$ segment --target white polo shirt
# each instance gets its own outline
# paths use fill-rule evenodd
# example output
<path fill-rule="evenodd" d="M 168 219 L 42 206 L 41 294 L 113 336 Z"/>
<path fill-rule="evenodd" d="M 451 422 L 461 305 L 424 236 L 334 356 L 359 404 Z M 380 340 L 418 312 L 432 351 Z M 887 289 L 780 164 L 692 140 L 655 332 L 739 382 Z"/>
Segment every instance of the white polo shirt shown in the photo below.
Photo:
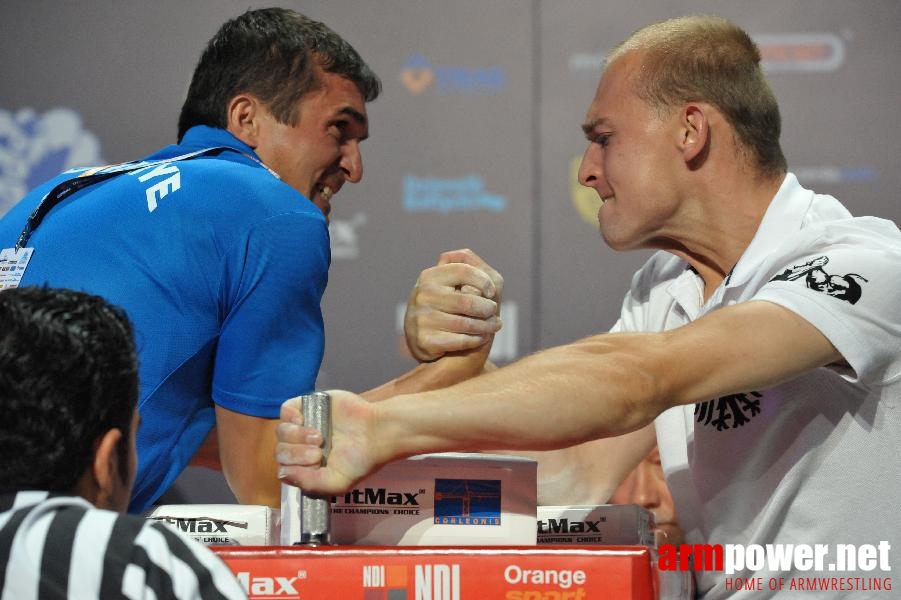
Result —
<path fill-rule="evenodd" d="M 614 331 L 663 331 L 684 325 L 720 307 L 752 300 L 766 300 L 786 307 L 816 326 L 840 352 L 852 369 L 821 368 L 774 388 L 757 390 L 670 409 L 655 421 L 662 461 L 688 543 L 733 545 L 826 544 L 823 572 L 779 568 L 737 572 L 696 571 L 699 591 L 703 598 L 832 598 L 889 597 L 893 592 L 867 591 L 896 574 L 900 587 L 901 519 L 894 504 L 901 498 L 901 250 L 901 233 L 893 222 L 870 217 L 855 218 L 834 198 L 803 189 L 793 174 L 788 174 L 768 209 L 756 235 L 730 275 L 707 302 L 703 304 L 703 281 L 683 260 L 662 251 L 654 255 L 635 275 Z M 838 544 L 876 545 L 888 540 L 887 560 L 873 570 L 829 571 L 828 564 L 837 564 Z M 735 591 L 736 578 L 762 577 L 764 591 Z M 798 584 L 832 587 L 827 591 L 797 591 Z M 783 578 L 784 589 L 768 590 L 770 578 Z"/>

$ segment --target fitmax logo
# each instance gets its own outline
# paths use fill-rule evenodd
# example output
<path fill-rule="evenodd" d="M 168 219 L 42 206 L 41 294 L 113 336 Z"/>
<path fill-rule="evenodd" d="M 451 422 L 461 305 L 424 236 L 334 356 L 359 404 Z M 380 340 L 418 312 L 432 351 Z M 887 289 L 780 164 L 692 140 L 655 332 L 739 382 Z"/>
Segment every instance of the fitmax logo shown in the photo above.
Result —
<path fill-rule="evenodd" d="M 243 587 L 248 596 L 257 598 L 268 597 L 299 597 L 299 592 L 296 588 L 295 583 L 300 577 L 277 577 L 253 576 L 248 572 L 238 572 L 236 578 Z"/>
<path fill-rule="evenodd" d="M 423 493 L 423 489 L 417 492 L 390 492 L 385 488 L 371 488 L 367 487 L 363 489 L 355 489 L 340 497 L 336 496 L 332 497 L 332 503 L 337 503 L 340 499 L 344 504 L 393 505 L 419 506 L 418 496 Z"/>
<path fill-rule="evenodd" d="M 243 529 L 248 529 L 248 522 L 238 522 L 206 518 L 189 518 L 167 517 L 152 517 L 154 520 L 163 521 L 171 525 L 181 531 L 188 533 L 229 533 L 225 526 L 229 525 Z"/>
<path fill-rule="evenodd" d="M 568 519 L 564 518 L 559 520 L 553 519 L 538 522 L 538 533 L 600 533 L 599 525 L 601 521 L 597 520 L 574 521 L 570 522 Z"/>

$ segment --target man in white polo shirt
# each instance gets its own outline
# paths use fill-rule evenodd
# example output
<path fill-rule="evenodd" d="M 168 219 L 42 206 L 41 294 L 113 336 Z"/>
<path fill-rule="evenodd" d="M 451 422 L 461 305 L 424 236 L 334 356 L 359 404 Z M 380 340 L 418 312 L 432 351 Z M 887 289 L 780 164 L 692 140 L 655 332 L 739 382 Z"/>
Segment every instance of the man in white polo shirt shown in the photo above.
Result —
<path fill-rule="evenodd" d="M 321 438 L 302 425 L 296 400 L 283 405 L 279 452 L 282 479 L 312 491 L 339 492 L 384 462 L 423 452 L 478 449 L 541 450 L 540 504 L 602 502 L 656 441 L 688 544 L 706 544 L 729 551 L 788 550 L 789 561 L 740 564 L 733 573 L 695 562 L 699 595 L 706 598 L 793 597 L 815 585 L 816 598 L 866 597 L 890 586 L 901 529 L 894 507 L 900 495 L 901 394 L 901 232 L 888 220 L 853 217 L 836 199 L 803 189 L 788 169 L 779 144 L 780 111 L 761 71 L 759 51 L 744 30 L 721 18 L 702 16 L 675 19 L 641 29 L 612 51 L 583 125 L 588 142 L 578 178 L 604 200 L 598 217 L 604 242 L 616 250 L 651 248 L 659 250 L 636 274 L 613 331 L 537 353 L 513 364 L 443 390 L 395 397 L 372 406 L 345 392 L 333 391 L 333 435 L 328 467 L 319 468 Z M 737 578 L 761 580 L 764 590 L 737 589 Z M 437 352 L 431 343 L 413 340 L 420 358 Z M 790 554 L 800 545 L 818 553 L 820 561 Z"/>

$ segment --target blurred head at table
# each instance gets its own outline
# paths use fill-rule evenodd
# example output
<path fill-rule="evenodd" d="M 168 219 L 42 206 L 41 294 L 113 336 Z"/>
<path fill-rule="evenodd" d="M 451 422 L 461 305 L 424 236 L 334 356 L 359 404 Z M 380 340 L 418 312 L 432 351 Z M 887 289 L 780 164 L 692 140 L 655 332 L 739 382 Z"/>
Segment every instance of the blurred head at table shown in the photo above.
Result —
<path fill-rule="evenodd" d="M 653 512 L 655 520 L 655 541 L 659 545 L 664 543 L 678 545 L 684 542 L 683 532 L 679 525 L 676 509 L 664 475 L 658 450 L 656 446 L 622 482 L 609 499 L 610 504 L 637 504 Z"/>

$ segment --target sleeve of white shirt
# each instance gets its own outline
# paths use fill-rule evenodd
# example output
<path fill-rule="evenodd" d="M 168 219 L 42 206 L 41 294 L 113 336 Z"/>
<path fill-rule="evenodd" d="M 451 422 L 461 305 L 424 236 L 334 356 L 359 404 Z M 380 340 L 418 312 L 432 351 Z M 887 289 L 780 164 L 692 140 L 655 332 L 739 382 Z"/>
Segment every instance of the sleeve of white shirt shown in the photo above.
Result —
<path fill-rule="evenodd" d="M 769 274 L 770 278 L 755 295 L 753 299 L 770 301 L 793 311 L 819 329 L 843 356 L 857 376 L 850 378 L 868 385 L 882 385 L 901 376 L 901 238 L 897 227 L 891 222 L 873 218 L 857 218 L 801 232 L 794 255 Z"/>

